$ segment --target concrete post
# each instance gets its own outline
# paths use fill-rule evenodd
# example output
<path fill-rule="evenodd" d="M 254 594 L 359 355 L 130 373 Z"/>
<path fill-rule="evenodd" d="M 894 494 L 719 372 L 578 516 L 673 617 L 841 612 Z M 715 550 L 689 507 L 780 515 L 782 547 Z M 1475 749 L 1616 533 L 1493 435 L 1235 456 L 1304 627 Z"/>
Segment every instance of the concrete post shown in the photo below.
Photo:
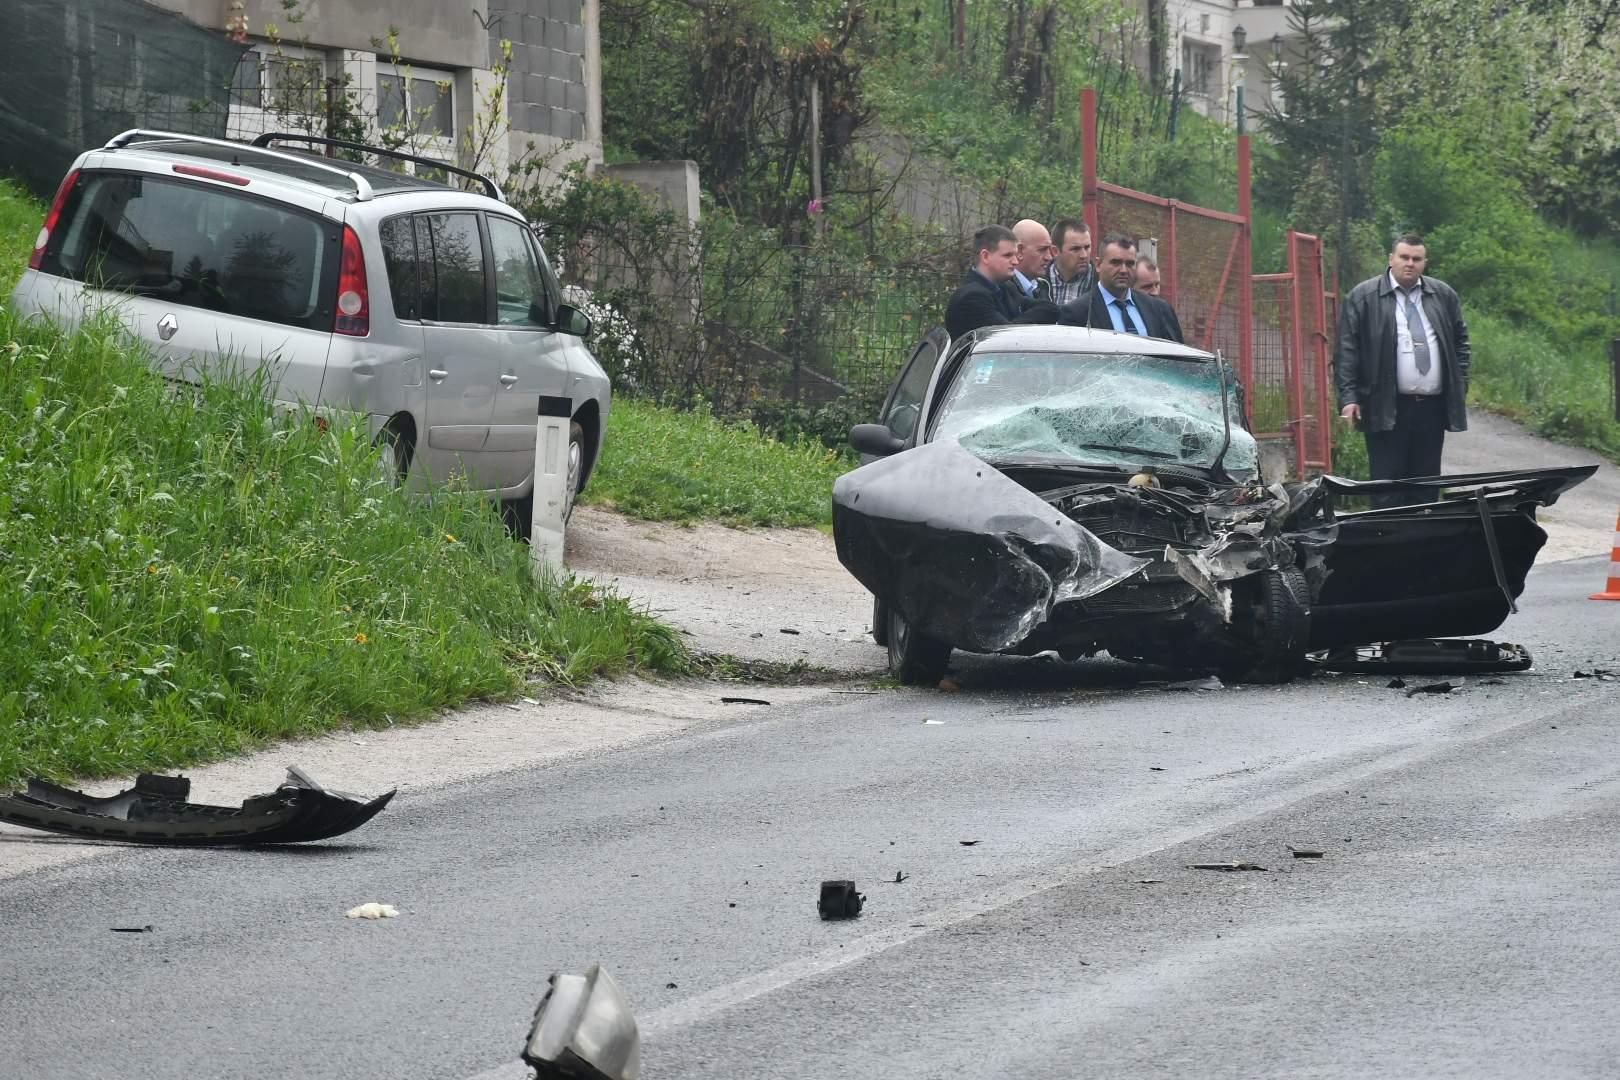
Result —
<path fill-rule="evenodd" d="M 532 574 L 536 577 L 560 577 L 564 569 L 566 487 L 571 401 L 567 397 L 541 396 L 539 400 L 533 492 L 531 502 L 530 554 Z"/>

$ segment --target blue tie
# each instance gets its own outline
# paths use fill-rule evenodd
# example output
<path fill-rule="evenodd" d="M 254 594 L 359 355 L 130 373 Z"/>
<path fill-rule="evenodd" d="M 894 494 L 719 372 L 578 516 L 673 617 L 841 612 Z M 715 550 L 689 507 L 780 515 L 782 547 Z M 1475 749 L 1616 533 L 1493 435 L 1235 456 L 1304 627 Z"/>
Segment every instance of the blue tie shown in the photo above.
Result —
<path fill-rule="evenodd" d="M 1138 334 L 1136 327 L 1130 315 L 1129 308 L 1126 300 L 1120 299 L 1116 299 L 1112 302 L 1117 306 L 1120 314 L 1124 332 L 1134 334 Z"/>

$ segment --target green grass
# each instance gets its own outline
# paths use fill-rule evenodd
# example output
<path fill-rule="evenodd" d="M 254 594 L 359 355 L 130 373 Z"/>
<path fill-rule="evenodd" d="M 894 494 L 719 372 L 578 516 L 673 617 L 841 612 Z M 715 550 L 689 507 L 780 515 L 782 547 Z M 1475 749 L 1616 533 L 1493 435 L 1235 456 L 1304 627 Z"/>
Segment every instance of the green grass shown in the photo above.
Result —
<path fill-rule="evenodd" d="M 1468 317 L 1472 357 L 1471 396 L 1473 403 L 1519 420 L 1541 436 L 1592 449 L 1620 462 L 1620 424 L 1615 421 L 1608 356 L 1600 346 L 1560 348 L 1534 330 L 1520 328 L 1490 315 L 1476 314 Z"/>
<path fill-rule="evenodd" d="M 603 457 L 585 494 L 586 501 L 644 519 L 683 522 L 710 519 L 736 525 L 771 526 L 830 526 L 832 481 L 856 465 L 851 457 L 808 440 L 788 444 L 768 437 L 750 424 L 722 422 L 705 412 L 682 411 L 622 397 L 614 400 Z"/>
<path fill-rule="evenodd" d="M 487 501 L 466 494 L 408 497 L 379 481 L 365 430 L 337 424 L 324 432 L 304 415 L 276 415 L 257 386 L 210 384 L 193 393 L 174 393 L 112 324 L 94 324 L 72 335 L 0 312 L 0 603 L 0 790 L 26 775 L 93 776 L 185 765 L 348 724 L 370 728 L 410 720 L 468 700 L 509 694 L 531 673 L 569 682 L 632 668 L 683 672 L 691 664 L 674 633 L 620 598 L 577 582 L 532 582 L 525 548 L 511 541 Z"/>
<path fill-rule="evenodd" d="M 0 178 L 0 300 L 7 298 L 26 264 L 45 213 L 44 207 L 17 187 Z"/>

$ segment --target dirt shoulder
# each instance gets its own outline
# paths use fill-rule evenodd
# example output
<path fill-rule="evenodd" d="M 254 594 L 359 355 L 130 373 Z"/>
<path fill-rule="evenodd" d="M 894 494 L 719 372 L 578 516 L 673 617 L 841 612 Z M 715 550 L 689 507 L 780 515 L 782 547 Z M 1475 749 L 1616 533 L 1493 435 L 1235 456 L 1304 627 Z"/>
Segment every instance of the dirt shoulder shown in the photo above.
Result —
<path fill-rule="evenodd" d="M 793 663 L 850 674 L 870 674 L 886 670 L 886 656 L 870 639 L 871 596 L 838 562 L 832 537 L 812 529 L 737 529 L 706 523 L 690 527 L 633 520 L 598 508 L 580 507 L 569 527 L 566 560 L 569 569 L 647 604 L 654 614 L 680 629 L 692 649 L 761 661 Z"/>

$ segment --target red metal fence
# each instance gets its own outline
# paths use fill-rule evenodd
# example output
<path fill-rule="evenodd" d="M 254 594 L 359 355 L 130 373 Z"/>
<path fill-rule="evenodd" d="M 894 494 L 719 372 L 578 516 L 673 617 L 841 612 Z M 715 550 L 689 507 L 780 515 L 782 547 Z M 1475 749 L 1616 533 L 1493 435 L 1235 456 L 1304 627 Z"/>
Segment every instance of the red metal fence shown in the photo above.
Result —
<path fill-rule="evenodd" d="M 1252 275 L 1248 138 L 1238 136 L 1238 214 L 1211 210 L 1109 184 L 1097 179 L 1095 92 L 1083 93 L 1083 195 L 1086 219 L 1098 243 L 1110 231 L 1155 241 L 1165 300 L 1175 308 L 1188 344 L 1222 353 L 1232 361 L 1247 391 L 1251 427 L 1258 438 L 1287 442 L 1300 475 L 1331 470 L 1333 401 L 1330 368 L 1332 324 L 1323 274 L 1323 245 L 1319 237 L 1289 232 L 1287 273 Z"/>

